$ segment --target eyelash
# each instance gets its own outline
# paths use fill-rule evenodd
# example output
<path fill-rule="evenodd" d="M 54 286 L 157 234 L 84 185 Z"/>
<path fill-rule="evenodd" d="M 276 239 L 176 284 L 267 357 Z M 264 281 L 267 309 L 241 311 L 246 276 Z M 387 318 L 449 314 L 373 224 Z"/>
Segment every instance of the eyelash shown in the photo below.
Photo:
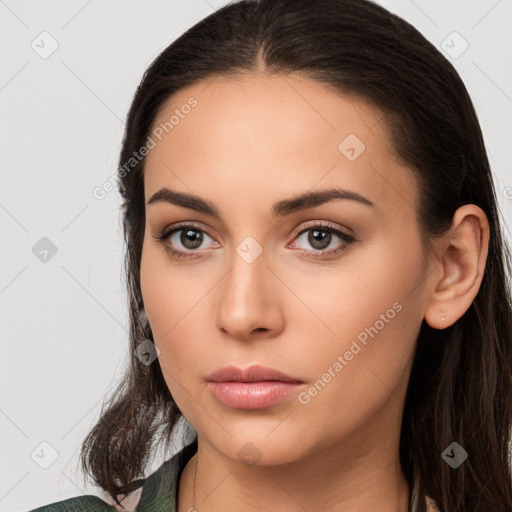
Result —
<path fill-rule="evenodd" d="M 336 235 L 343 240 L 342 245 L 336 249 L 326 250 L 313 250 L 309 251 L 304 249 L 298 249 L 302 253 L 316 253 L 317 255 L 307 256 L 313 259 L 327 259 L 325 255 L 331 257 L 339 254 L 346 250 L 348 246 L 355 242 L 356 238 L 330 225 L 318 222 L 299 231 L 294 234 L 294 240 L 306 232 L 314 230 L 326 232 Z M 154 237 L 158 241 L 163 244 L 165 250 L 173 259 L 194 259 L 198 256 L 191 255 L 202 250 L 194 250 L 182 251 L 173 248 L 166 243 L 174 233 L 188 229 L 206 234 L 212 238 L 206 231 L 192 224 L 180 224 L 172 227 L 164 229 L 161 233 Z M 211 252 L 211 249 L 201 251 Z"/>

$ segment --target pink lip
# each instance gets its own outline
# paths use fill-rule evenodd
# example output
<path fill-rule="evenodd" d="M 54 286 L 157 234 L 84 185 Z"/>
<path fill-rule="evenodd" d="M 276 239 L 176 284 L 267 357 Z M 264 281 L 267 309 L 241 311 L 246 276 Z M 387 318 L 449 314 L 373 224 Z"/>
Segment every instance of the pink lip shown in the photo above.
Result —
<path fill-rule="evenodd" d="M 227 406 L 240 409 L 256 409 L 272 405 L 291 395 L 303 381 L 289 376 L 277 370 L 257 365 L 252 366 L 244 369 L 231 365 L 214 372 L 207 379 L 209 389 L 216 398 Z"/>
<path fill-rule="evenodd" d="M 275 369 L 258 365 L 253 365 L 246 368 L 240 368 L 234 365 L 229 365 L 214 372 L 206 378 L 207 381 L 212 382 L 253 382 L 276 381 L 295 383 L 303 383 L 301 380 L 287 375 Z"/>

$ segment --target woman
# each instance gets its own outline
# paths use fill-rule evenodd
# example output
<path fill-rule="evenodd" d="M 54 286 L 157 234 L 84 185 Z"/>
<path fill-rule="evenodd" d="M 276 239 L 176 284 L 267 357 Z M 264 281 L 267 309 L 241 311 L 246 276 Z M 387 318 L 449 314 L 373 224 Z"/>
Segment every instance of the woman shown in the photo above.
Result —
<path fill-rule="evenodd" d="M 130 108 L 119 164 L 119 190 L 123 197 L 127 276 L 130 294 L 132 364 L 124 382 L 85 441 L 81 453 L 84 471 L 115 500 L 115 507 L 92 495 L 74 498 L 36 510 L 145 510 L 192 511 L 247 510 L 512 511 L 512 490 L 508 448 L 511 420 L 512 311 L 507 275 L 510 270 L 509 249 L 503 241 L 491 173 L 478 120 L 466 88 L 451 64 L 414 27 L 374 3 L 360 0 L 245 0 L 224 7 L 195 25 L 163 51 L 146 72 Z M 146 467 L 159 446 L 169 447 L 181 418 L 192 427 L 193 440 L 144 481 Z"/>

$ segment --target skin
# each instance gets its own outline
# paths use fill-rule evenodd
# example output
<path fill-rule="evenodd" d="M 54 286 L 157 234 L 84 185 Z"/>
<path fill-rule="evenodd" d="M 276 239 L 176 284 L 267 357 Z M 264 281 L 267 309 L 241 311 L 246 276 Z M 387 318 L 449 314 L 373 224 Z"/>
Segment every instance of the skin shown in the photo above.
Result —
<path fill-rule="evenodd" d="M 381 112 L 360 100 L 341 95 L 322 84 L 297 75 L 271 76 L 261 73 L 210 80 L 183 89 L 163 104 L 153 126 L 165 121 L 193 95 L 199 104 L 148 153 L 144 175 L 145 200 L 163 187 L 200 196 L 218 207 L 221 219 L 164 202 L 147 205 L 141 269 L 141 290 L 165 380 L 180 410 L 198 433 L 198 452 L 188 463 L 179 482 L 178 512 L 188 511 L 193 504 L 192 487 L 197 468 L 195 508 L 200 511 L 274 511 L 407 510 L 409 490 L 399 462 L 400 423 L 416 340 L 423 320 L 439 330 L 453 324 L 469 307 L 481 284 L 490 232 L 484 212 L 474 205 L 465 205 L 456 212 L 449 234 L 435 242 L 435 251 L 428 255 L 422 244 L 416 217 L 418 196 L 414 174 L 394 158 Z M 238 410 L 223 405 L 209 392 L 205 379 L 210 373 L 230 363 L 243 367 L 256 363 L 276 368 L 305 382 L 294 395 L 273 406 L 257 410 Z M 270 210 L 275 201 L 334 186 L 357 192 L 374 203 L 374 208 L 349 200 L 336 200 L 276 219 Z M 365 328 L 369 328 L 397 302 L 402 307 L 332 380 L 305 405 L 298 400 L 298 393 L 309 390 Z M 315 220 L 356 236 L 356 241 L 339 254 L 316 259 L 310 256 L 343 246 L 344 241 L 333 234 L 327 249 L 317 249 L 300 230 L 315 225 Z M 155 239 L 166 227 L 186 220 L 203 229 L 203 242 L 197 250 L 183 245 L 177 233 L 163 243 Z M 356 134 L 366 149 L 352 162 L 337 147 L 350 134 Z M 264 251 L 250 264 L 235 250 L 250 235 Z M 257 463 L 249 466 L 237 454 L 248 443 L 254 444 Z M 195 259 L 172 259 L 164 245 L 194 253 Z"/>

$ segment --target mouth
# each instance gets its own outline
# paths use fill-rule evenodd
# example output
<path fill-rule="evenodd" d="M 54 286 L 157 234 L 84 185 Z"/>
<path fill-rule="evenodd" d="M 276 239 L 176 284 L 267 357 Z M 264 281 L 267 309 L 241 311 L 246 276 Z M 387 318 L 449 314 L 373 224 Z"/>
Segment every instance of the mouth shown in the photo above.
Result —
<path fill-rule="evenodd" d="M 243 383 L 266 382 L 270 381 L 274 382 L 303 383 L 303 381 L 297 378 L 288 375 L 278 370 L 271 368 L 258 365 L 253 365 L 246 368 L 241 368 L 234 365 L 230 365 L 217 370 L 205 379 L 210 382 L 239 382 Z"/>
<path fill-rule="evenodd" d="M 212 374 L 207 378 L 209 390 L 216 399 L 226 406 L 237 409 L 258 409 L 271 406 L 291 396 L 304 381 L 285 374 L 275 369 L 256 365 L 244 369 L 232 365 L 220 369 Z"/>

